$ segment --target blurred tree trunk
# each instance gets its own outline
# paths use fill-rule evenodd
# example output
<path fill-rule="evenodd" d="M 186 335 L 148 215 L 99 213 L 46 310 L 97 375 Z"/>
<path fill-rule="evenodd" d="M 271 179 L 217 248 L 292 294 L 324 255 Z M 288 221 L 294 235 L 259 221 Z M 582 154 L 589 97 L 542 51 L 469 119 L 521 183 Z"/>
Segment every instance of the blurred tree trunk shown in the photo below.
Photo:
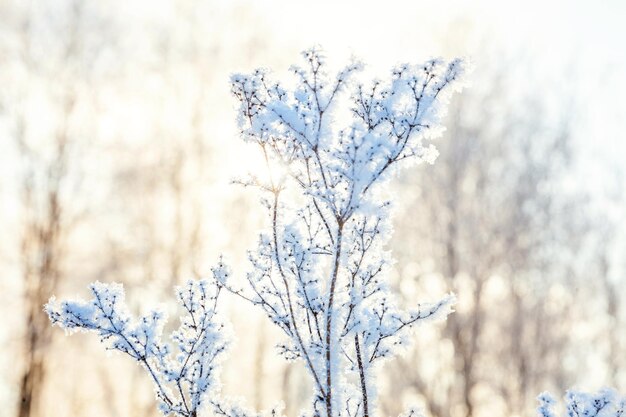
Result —
<path fill-rule="evenodd" d="M 55 138 L 55 149 L 51 161 L 43 167 L 35 160 L 35 156 L 28 148 L 22 132 L 18 137 L 18 143 L 22 158 L 26 163 L 22 179 L 23 231 L 21 242 L 21 256 L 25 290 L 24 298 L 26 313 L 26 336 L 24 349 L 26 360 L 20 386 L 20 394 L 19 417 L 39 416 L 38 404 L 46 372 L 45 352 L 50 342 L 51 325 L 42 307 L 54 293 L 60 278 L 60 263 L 63 255 L 64 211 L 60 193 L 67 173 L 68 119 L 74 105 L 73 97 L 68 97 L 64 107 L 64 119 Z M 43 188 L 38 190 L 36 183 L 37 170 L 44 169 Z"/>
<path fill-rule="evenodd" d="M 78 82 L 66 68 L 77 57 L 79 37 L 78 32 L 82 10 L 80 1 L 74 1 L 69 4 L 67 35 L 60 50 L 59 67 L 51 66 L 35 57 L 33 45 L 36 41 L 33 14 L 35 10 L 25 6 L 19 34 L 21 45 L 21 60 L 28 76 L 34 79 L 41 77 L 56 85 L 46 98 L 56 105 L 57 117 L 51 130 L 44 133 L 31 129 L 33 115 L 28 106 L 31 91 L 28 83 L 17 86 L 18 93 L 25 104 L 24 108 L 16 109 L 15 132 L 15 141 L 19 159 L 20 177 L 21 217 L 20 260 L 24 286 L 25 333 L 24 346 L 24 367 L 20 378 L 18 416 L 27 417 L 45 415 L 40 404 L 47 370 L 47 355 L 51 340 L 51 325 L 42 307 L 54 293 L 60 281 L 64 249 L 64 241 L 73 221 L 66 210 L 67 198 L 64 194 L 67 190 L 72 142 L 70 130 L 72 116 L 75 110 L 77 95 L 76 86 Z"/>

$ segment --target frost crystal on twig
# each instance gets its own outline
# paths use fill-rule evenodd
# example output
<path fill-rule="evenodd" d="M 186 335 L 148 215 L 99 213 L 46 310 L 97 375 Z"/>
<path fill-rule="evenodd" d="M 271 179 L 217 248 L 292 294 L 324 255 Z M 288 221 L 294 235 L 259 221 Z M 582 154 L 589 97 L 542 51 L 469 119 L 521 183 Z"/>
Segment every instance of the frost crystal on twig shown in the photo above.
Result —
<path fill-rule="evenodd" d="M 620 397 L 614 389 L 605 388 L 594 394 L 573 390 L 566 391 L 565 400 L 565 415 L 568 417 L 621 417 L 626 409 L 626 397 Z M 540 405 L 537 410 L 538 417 L 556 417 L 558 414 L 553 410 L 557 403 L 549 393 L 545 392 L 536 397 Z"/>

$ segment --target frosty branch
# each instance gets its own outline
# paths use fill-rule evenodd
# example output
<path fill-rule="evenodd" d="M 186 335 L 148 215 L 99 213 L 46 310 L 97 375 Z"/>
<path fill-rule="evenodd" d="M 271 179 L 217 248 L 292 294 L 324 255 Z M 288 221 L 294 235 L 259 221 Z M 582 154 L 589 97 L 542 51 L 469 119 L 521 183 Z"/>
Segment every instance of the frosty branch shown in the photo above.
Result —
<path fill-rule="evenodd" d="M 566 392 L 565 399 L 565 409 L 567 417 L 621 417 L 626 409 L 626 397 L 620 397 L 614 390 L 605 388 L 594 394 L 572 390 Z M 556 401 L 549 393 L 545 392 L 538 396 L 539 405 L 537 412 L 539 417 L 557 417 L 554 408 Z"/>
<path fill-rule="evenodd" d="M 176 288 L 177 298 L 184 311 L 179 328 L 170 336 L 176 347 L 176 351 L 160 339 L 165 319 L 164 314 L 156 310 L 136 320 L 132 319 L 124 302 L 124 292 L 121 285 L 96 282 L 90 286 L 93 298 L 88 301 L 68 301 L 58 302 L 53 299 L 44 307 L 52 322 L 72 333 L 78 331 L 90 331 L 98 334 L 107 348 L 127 354 L 145 368 L 154 383 L 160 410 L 166 415 L 171 413 L 186 417 L 195 417 L 207 394 L 215 384 L 217 368 L 221 356 L 228 343 L 222 335 L 223 326 L 215 317 L 220 288 L 207 280 L 194 281 L 190 279 L 185 286 Z M 223 277 L 229 273 L 222 264 L 213 271 L 215 277 Z"/>
<path fill-rule="evenodd" d="M 179 329 L 171 335 L 178 353 L 161 340 L 164 317 L 158 311 L 132 321 L 125 306 L 122 286 L 96 283 L 91 286 L 91 301 L 50 302 L 45 308 L 52 322 L 71 332 L 79 330 L 96 332 L 109 349 L 121 351 L 143 365 L 154 383 L 160 410 L 165 414 L 196 417 L 203 403 L 211 404 L 213 413 L 227 417 L 246 416 L 252 414 L 237 406 L 228 405 L 216 390 L 216 368 L 227 343 L 219 331 L 223 328 L 215 316 L 219 294 L 223 288 L 259 307 L 287 337 L 278 350 L 288 360 L 302 360 L 313 380 L 315 390 L 311 410 L 305 414 L 312 417 L 371 416 L 376 404 L 376 364 L 393 355 L 407 340 L 411 328 L 427 321 L 445 318 L 455 302 L 451 294 L 433 303 L 421 303 L 406 311 L 399 308 L 384 280 L 392 258 L 384 249 L 390 237 L 390 202 L 386 193 L 392 170 L 405 162 L 435 161 L 436 150 L 424 142 L 440 133 L 440 121 L 451 93 L 458 90 L 464 70 L 463 61 L 432 60 L 420 65 L 401 65 L 391 72 L 389 79 L 365 85 L 354 80 L 362 65 L 354 62 L 330 77 L 323 54 L 315 49 L 304 52 L 304 65 L 291 68 L 297 82 L 291 89 L 271 80 L 267 71 L 258 70 L 249 75 L 234 75 L 231 80 L 232 93 L 239 103 L 238 119 L 243 139 L 256 145 L 267 163 L 267 180 L 255 175 L 242 183 L 260 188 L 268 218 L 268 228 L 260 235 L 257 248 L 249 252 L 250 268 L 243 288 L 236 288 L 223 264 L 217 265 L 211 281 L 192 281 L 176 291 L 184 313 Z M 350 115 L 342 120 L 342 108 Z M 355 386 L 348 379 L 354 375 Z"/>
<path fill-rule="evenodd" d="M 407 330 L 420 322 L 447 316 L 454 301 L 450 294 L 436 303 L 420 305 L 413 311 L 399 311 L 383 281 L 390 259 L 383 249 L 390 235 L 390 203 L 382 198 L 383 187 L 389 180 L 389 171 L 403 160 L 433 161 L 436 153 L 432 145 L 426 146 L 423 141 L 437 134 L 441 116 L 450 93 L 457 89 L 463 70 L 463 61 L 432 60 L 422 65 L 403 65 L 393 70 L 387 82 L 376 81 L 367 86 L 353 80 L 361 65 L 353 62 L 331 78 L 322 54 L 315 49 L 304 52 L 304 66 L 292 66 L 297 86 L 291 90 L 270 79 L 266 71 L 258 70 L 249 75 L 234 75 L 231 80 L 233 94 L 240 102 L 239 121 L 243 138 L 257 145 L 267 161 L 268 180 L 262 181 L 255 177 L 244 184 L 258 187 L 266 193 L 264 202 L 269 214 L 269 229 L 260 236 L 258 249 L 250 253 L 252 269 L 247 276 L 247 288 L 240 290 L 223 283 L 232 292 L 261 307 L 271 320 L 285 332 L 289 342 L 280 347 L 286 359 L 303 359 L 317 387 L 312 411 L 315 416 L 370 415 L 375 393 L 373 364 L 379 359 L 393 355 L 394 347 L 404 343 Z M 357 372 L 360 383 L 356 394 L 345 380 L 348 372 Z M 348 108 L 353 116 L 340 128 L 337 113 L 342 108 Z M 279 170 L 287 171 L 285 177 L 276 176 Z"/>

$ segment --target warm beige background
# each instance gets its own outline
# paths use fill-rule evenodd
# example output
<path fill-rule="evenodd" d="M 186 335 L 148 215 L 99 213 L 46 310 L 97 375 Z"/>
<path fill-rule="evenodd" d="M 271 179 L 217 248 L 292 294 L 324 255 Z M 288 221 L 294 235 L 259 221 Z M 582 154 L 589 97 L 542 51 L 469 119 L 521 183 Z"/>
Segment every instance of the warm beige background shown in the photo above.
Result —
<path fill-rule="evenodd" d="M 332 66 L 355 56 L 368 63 L 368 72 L 383 77 L 392 64 L 436 56 L 468 56 L 475 65 L 470 88 L 455 106 L 436 167 L 411 168 L 398 183 L 398 213 L 393 248 L 399 261 L 391 281 L 407 302 L 435 297 L 452 288 L 460 295 L 459 319 L 445 326 L 420 329 L 418 347 L 401 362 L 389 363 L 382 377 L 380 415 L 396 414 L 402 406 L 415 403 L 442 417 L 533 414 L 535 392 L 577 385 L 591 390 L 610 383 L 626 391 L 626 345 L 623 338 L 625 284 L 624 201 L 626 62 L 626 3 L 619 1 L 314 1 L 50 1 L 0 0 L 0 371 L 0 416 L 17 416 L 21 379 L 30 362 L 45 361 L 38 416 L 155 416 L 149 384 L 137 367 L 118 356 L 108 357 L 91 337 L 64 338 L 58 330 L 29 357 L 28 330 L 40 336 L 47 332 L 41 323 L 29 324 L 29 303 L 39 297 L 85 295 L 85 285 L 94 279 L 125 282 L 130 303 L 137 309 L 156 302 L 171 303 L 171 286 L 189 277 L 205 275 L 220 252 L 228 255 L 237 274 L 245 273 L 245 253 L 262 224 L 253 196 L 228 181 L 259 164 L 253 152 L 238 141 L 228 74 L 264 65 L 283 76 L 300 51 L 317 43 L 326 49 Z M 298 365 L 286 367 L 271 350 L 278 336 L 257 312 L 227 300 L 237 339 L 224 370 L 224 392 L 244 397 L 249 405 L 266 408 L 283 399 L 291 416 L 307 401 L 306 377 Z M 458 225 L 464 232 L 451 241 L 461 260 L 450 276 L 450 260 L 440 252 L 452 217 L 449 212 L 452 186 L 459 186 Z M 51 198 L 60 208 L 53 238 L 43 239 L 41 231 L 51 224 Z M 476 342 L 471 373 L 466 369 L 468 339 Z M 559 135 L 566 135 L 568 150 L 549 148 Z M 454 168 L 462 166 L 464 181 L 450 182 Z M 47 257 L 53 260 L 51 269 L 41 267 Z M 524 143 L 533 145 L 528 153 L 521 152 Z"/>

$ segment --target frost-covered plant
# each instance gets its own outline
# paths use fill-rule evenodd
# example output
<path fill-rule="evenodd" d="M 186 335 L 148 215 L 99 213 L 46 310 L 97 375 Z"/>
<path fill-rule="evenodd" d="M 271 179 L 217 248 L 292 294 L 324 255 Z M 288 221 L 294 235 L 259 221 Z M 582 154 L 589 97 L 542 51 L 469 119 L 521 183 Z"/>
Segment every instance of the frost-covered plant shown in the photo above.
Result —
<path fill-rule="evenodd" d="M 418 304 L 408 312 L 399 309 L 385 283 L 384 275 L 391 260 L 384 247 L 390 236 L 390 202 L 382 198 L 392 170 L 405 160 L 433 162 L 436 150 L 423 142 L 439 132 L 439 122 L 449 95 L 457 88 L 464 69 L 462 60 L 432 60 L 420 65 L 401 65 L 393 70 L 389 79 L 365 85 L 352 80 L 361 65 L 352 63 L 332 77 L 326 71 L 324 56 L 317 49 L 304 52 L 305 65 L 291 67 L 297 81 L 292 89 L 272 80 L 266 71 L 258 70 L 249 75 L 236 74 L 231 78 L 232 92 L 239 101 L 239 122 L 244 140 L 257 144 L 267 163 L 268 179 L 251 178 L 242 183 L 260 188 L 265 193 L 264 204 L 268 211 L 270 228 L 260 236 L 258 248 L 248 255 L 253 269 L 247 274 L 247 287 L 239 289 L 226 282 L 220 284 L 257 306 L 286 334 L 288 342 L 279 347 L 286 358 L 303 360 L 314 382 L 313 416 L 370 415 L 376 390 L 374 365 L 404 343 L 409 329 L 422 322 L 445 317 L 451 310 L 455 298 L 451 294 L 434 303 Z M 340 125 L 341 109 L 350 110 L 351 118 Z M 351 373 L 356 373 L 357 389 L 346 381 Z"/>
<path fill-rule="evenodd" d="M 620 397 L 615 390 L 606 388 L 594 394 L 578 391 L 571 390 L 566 392 L 565 399 L 565 415 L 568 417 L 622 417 L 626 408 L 626 396 Z M 539 406 L 537 410 L 539 417 L 558 417 L 553 408 L 557 403 L 549 393 L 545 392 L 538 396 Z"/>
<path fill-rule="evenodd" d="M 171 335 L 175 348 L 162 341 L 162 332 L 165 321 L 164 313 L 156 310 L 137 319 L 132 318 L 124 302 L 124 292 L 121 284 L 104 284 L 97 281 L 89 286 L 93 297 L 87 301 L 69 301 L 57 302 L 54 298 L 44 307 L 52 322 L 69 332 L 86 331 L 96 332 L 109 349 L 125 353 L 138 362 L 145 368 L 154 383 L 160 411 L 166 415 L 171 413 L 186 417 L 195 417 L 207 395 L 215 385 L 220 357 L 227 345 L 222 325 L 215 317 L 220 288 L 208 280 L 189 280 L 186 285 L 176 288 L 177 299 L 184 310 L 179 327 Z M 227 269 L 221 264 L 213 270 L 214 277 L 221 279 L 228 274 Z"/>
<path fill-rule="evenodd" d="M 126 353 L 144 366 L 155 384 L 161 412 L 187 417 L 196 416 L 203 401 L 210 403 L 214 413 L 226 417 L 243 417 L 251 414 L 216 395 L 216 367 L 226 344 L 215 316 L 218 295 L 223 288 L 258 306 L 287 335 L 286 342 L 280 345 L 280 353 L 289 360 L 303 360 L 316 388 L 310 413 L 312 417 L 370 416 L 375 403 L 375 365 L 393 354 L 406 342 L 410 329 L 423 322 L 443 318 L 451 311 L 455 298 L 450 294 L 435 302 L 418 304 L 406 311 L 397 306 L 384 278 L 392 259 L 384 249 L 390 235 L 390 202 L 384 198 L 390 174 L 402 161 L 433 161 L 437 151 L 423 141 L 436 135 L 447 99 L 459 86 L 464 62 L 432 60 L 420 65 L 402 65 L 393 70 L 388 80 L 364 85 L 353 80 L 361 65 L 352 63 L 332 77 L 327 74 L 323 55 L 315 49 L 304 52 L 305 67 L 292 67 L 297 80 L 294 88 L 270 81 L 267 71 L 258 70 L 250 75 L 234 75 L 231 80 L 232 93 L 239 101 L 239 121 L 243 138 L 258 145 L 267 163 L 267 181 L 254 176 L 244 184 L 259 187 L 264 193 L 263 203 L 268 212 L 269 229 L 260 235 L 258 247 L 248 254 L 252 266 L 243 289 L 236 288 L 222 263 L 213 272 L 213 281 L 191 281 L 177 292 L 179 300 L 186 312 L 179 329 L 172 336 L 177 353 L 160 339 L 164 316 L 156 311 L 133 322 L 123 303 L 123 289 L 118 285 L 93 284 L 91 301 L 50 302 L 45 308 L 53 322 L 69 331 L 82 330 L 97 332 L 109 348 Z M 340 126 L 342 110 L 347 110 L 351 116 Z"/>

